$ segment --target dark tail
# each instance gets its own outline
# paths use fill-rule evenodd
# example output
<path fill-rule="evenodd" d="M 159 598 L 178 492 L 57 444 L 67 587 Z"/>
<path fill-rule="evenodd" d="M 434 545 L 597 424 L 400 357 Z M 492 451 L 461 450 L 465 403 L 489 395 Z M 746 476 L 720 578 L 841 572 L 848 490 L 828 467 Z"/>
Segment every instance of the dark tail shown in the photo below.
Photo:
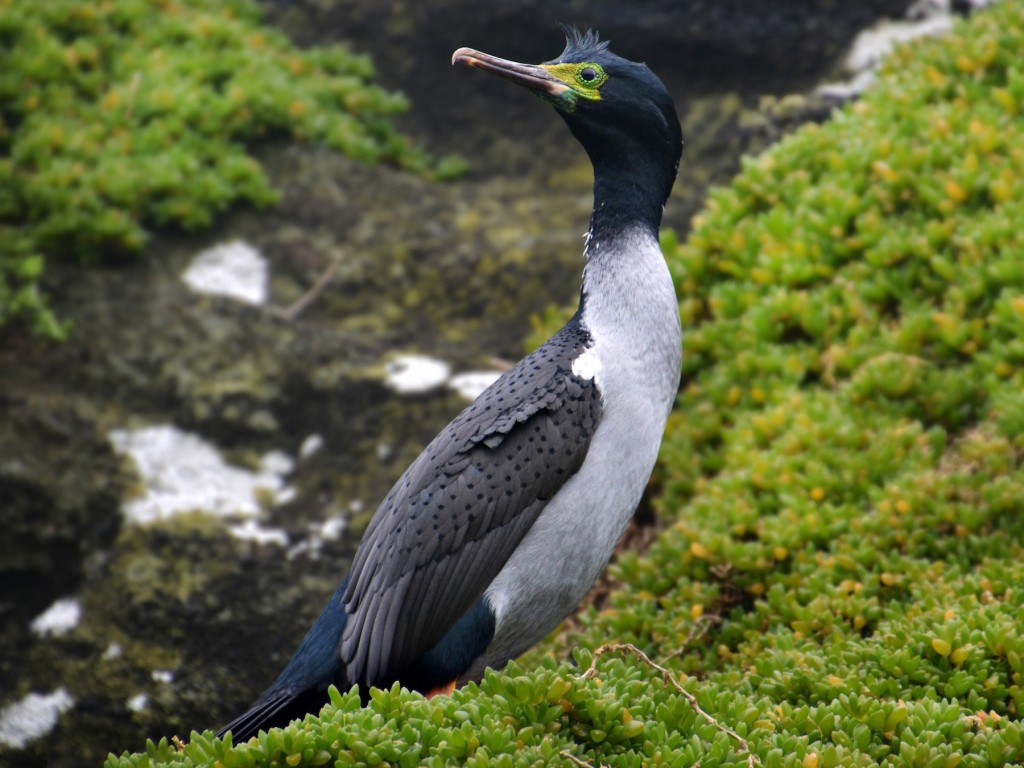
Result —
<path fill-rule="evenodd" d="M 261 731 L 276 727 L 284 727 L 293 720 L 304 717 L 308 713 L 316 713 L 329 701 L 325 685 L 323 689 L 285 690 L 277 691 L 272 689 L 266 693 L 246 712 L 233 720 L 218 731 L 217 736 L 221 737 L 230 731 L 234 744 L 244 743 Z"/>
<path fill-rule="evenodd" d="M 309 713 L 317 713 L 328 700 L 327 689 L 332 683 L 345 691 L 349 686 L 340 663 L 338 652 L 341 638 L 348 616 L 341 601 L 347 584 L 347 575 L 324 610 L 309 631 L 287 666 L 274 683 L 246 712 L 231 721 L 217 732 L 217 737 L 231 731 L 233 743 L 243 743 L 262 730 L 282 726 Z"/>

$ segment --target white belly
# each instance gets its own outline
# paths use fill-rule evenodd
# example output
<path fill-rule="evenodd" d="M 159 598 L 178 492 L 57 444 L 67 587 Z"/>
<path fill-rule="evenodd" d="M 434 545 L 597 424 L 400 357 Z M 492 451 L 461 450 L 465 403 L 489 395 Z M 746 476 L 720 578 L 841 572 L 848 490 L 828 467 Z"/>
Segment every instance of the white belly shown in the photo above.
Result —
<path fill-rule="evenodd" d="M 496 634 L 480 666 L 499 665 L 515 657 L 545 637 L 566 616 L 573 611 L 606 566 L 638 504 L 657 457 L 663 423 L 635 430 L 606 414 L 594 436 L 583 467 L 550 502 L 485 594 L 496 616 Z"/>
<path fill-rule="evenodd" d="M 595 380 L 602 397 L 602 414 L 582 467 L 550 501 L 485 593 L 496 617 L 495 635 L 487 650 L 462 679 L 479 679 L 486 666 L 501 666 L 542 639 L 573 611 L 607 565 L 639 502 L 655 464 L 667 418 L 678 389 L 681 357 L 681 331 L 674 287 L 656 240 L 639 233 L 620 244 L 631 252 L 616 268 L 602 269 L 584 280 L 584 291 L 591 290 L 582 320 L 595 342 L 573 364 L 574 375 Z"/>

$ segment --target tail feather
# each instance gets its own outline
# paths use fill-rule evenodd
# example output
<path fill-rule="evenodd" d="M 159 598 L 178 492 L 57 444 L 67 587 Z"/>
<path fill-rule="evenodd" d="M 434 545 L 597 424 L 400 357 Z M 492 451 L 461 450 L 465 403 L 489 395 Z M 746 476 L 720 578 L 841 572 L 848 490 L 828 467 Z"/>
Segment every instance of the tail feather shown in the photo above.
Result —
<path fill-rule="evenodd" d="M 235 743 L 247 741 L 262 730 L 282 726 L 309 713 L 317 713 L 329 700 L 327 689 L 332 684 L 345 691 L 359 681 L 364 704 L 368 693 L 363 681 L 351 680 L 339 657 L 340 641 L 348 619 L 342 599 L 347 583 L 347 576 L 320 616 L 309 631 L 288 665 L 271 687 L 245 712 L 220 729 L 216 735 L 221 736 L 230 731 Z M 402 685 L 430 694 L 449 690 L 473 668 L 495 636 L 495 616 L 486 597 L 481 599 L 451 627 L 438 643 L 401 674 Z M 390 681 L 385 680 L 374 684 L 389 685 Z"/>
<path fill-rule="evenodd" d="M 260 699 L 248 710 L 218 730 L 217 736 L 221 737 L 230 731 L 234 744 L 242 743 L 257 735 L 262 730 L 267 730 L 274 727 L 284 727 L 292 721 L 303 717 L 308 713 L 316 713 L 329 700 L 325 688 L 320 690 L 312 689 L 290 691 L 286 690 L 271 692 Z"/>

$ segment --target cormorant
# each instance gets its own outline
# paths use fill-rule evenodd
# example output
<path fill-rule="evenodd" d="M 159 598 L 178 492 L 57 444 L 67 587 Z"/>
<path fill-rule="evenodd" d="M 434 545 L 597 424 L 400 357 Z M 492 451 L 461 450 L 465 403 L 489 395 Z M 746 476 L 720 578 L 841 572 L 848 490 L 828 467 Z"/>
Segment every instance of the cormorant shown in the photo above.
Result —
<path fill-rule="evenodd" d="M 553 105 L 587 152 L 594 168 L 594 206 L 585 248 L 585 265 L 577 313 L 551 339 L 511 368 L 440 432 L 395 484 L 372 517 L 349 572 L 279 678 L 248 710 L 219 731 L 231 731 L 236 742 L 322 707 L 330 684 L 340 688 L 401 685 L 431 695 L 481 677 L 486 667 L 500 668 L 544 637 L 575 608 L 604 569 L 637 506 L 654 465 L 680 377 L 681 329 L 674 286 L 657 241 L 662 212 L 676 176 L 682 145 L 680 125 L 668 90 L 647 66 L 618 57 L 593 33 L 567 29 L 567 44 L 560 57 L 540 65 L 520 64 L 461 47 L 451 61 L 487 71 L 521 85 Z"/>

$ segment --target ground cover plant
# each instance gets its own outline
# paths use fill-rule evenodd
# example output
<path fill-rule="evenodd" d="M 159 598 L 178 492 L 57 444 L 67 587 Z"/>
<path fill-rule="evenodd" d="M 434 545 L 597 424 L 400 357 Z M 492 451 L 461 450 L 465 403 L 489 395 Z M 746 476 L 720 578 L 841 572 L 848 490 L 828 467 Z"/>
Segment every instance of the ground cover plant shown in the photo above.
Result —
<path fill-rule="evenodd" d="M 403 97 L 375 86 L 372 62 L 338 45 L 299 51 L 281 33 L 263 26 L 252 0 L 113 0 L 101 3 L 55 0 L 31 3 L 0 0 L 0 45 L 5 51 L 0 73 L 0 323 L 20 316 L 45 335 L 60 336 L 64 329 L 49 310 L 38 284 L 47 258 L 59 257 L 91 262 L 140 253 L 152 227 L 202 228 L 236 201 L 259 206 L 273 202 L 277 195 L 251 151 L 258 141 L 279 136 L 320 142 L 366 162 L 386 160 L 420 172 L 443 175 L 459 168 L 456 159 L 437 165 L 393 128 L 389 118 L 407 107 Z"/>
<path fill-rule="evenodd" d="M 521 662 L 449 696 L 427 700 L 399 689 L 376 691 L 365 709 L 354 693 L 335 692 L 324 713 L 239 746 L 194 733 L 188 744 L 150 743 L 144 753 L 109 758 L 107 766 L 402 765 L 540 766 L 555 763 L 618 766 L 995 766 L 1024 762 L 1024 264 L 1024 68 L 1024 3 L 1006 1 L 963 22 L 949 38 L 918 42 L 894 54 L 873 91 L 822 126 L 808 126 L 746 166 L 731 186 L 714 192 L 685 244 L 666 234 L 663 245 L 677 283 L 685 329 L 684 382 L 663 448 L 657 506 L 664 529 L 647 553 L 625 553 L 612 569 L 618 587 L 604 605 L 583 612 L 580 629 L 555 637 Z M 593 650 L 610 641 L 630 644 L 660 665 L 657 669 L 631 650 L 608 651 L 594 664 Z M 576 664 L 556 660 L 572 646 Z"/>

